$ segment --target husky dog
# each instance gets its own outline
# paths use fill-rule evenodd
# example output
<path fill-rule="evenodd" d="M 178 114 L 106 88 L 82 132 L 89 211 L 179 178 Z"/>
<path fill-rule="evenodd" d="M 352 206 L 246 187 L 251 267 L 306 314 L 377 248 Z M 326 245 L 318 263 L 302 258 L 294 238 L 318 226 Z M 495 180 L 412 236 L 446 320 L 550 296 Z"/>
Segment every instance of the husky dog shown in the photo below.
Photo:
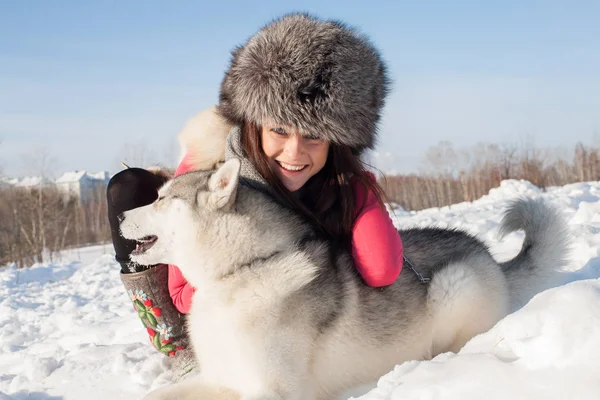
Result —
<path fill-rule="evenodd" d="M 193 172 L 176 177 L 160 189 L 158 198 L 153 204 L 125 212 L 120 218 L 123 237 L 140 241 L 131 259 L 141 264 L 171 263 L 178 266 L 185 277 L 196 289 L 188 319 L 188 332 L 200 366 L 200 376 L 151 392 L 146 399 L 295 400 L 331 399 L 356 386 L 374 381 L 404 361 L 430 358 L 442 352 L 457 351 L 474 336 L 486 331 L 535 293 L 532 287 L 563 262 L 567 246 L 564 226 L 558 214 L 545 204 L 531 200 L 518 200 L 511 205 L 503 220 L 502 233 L 524 230 L 526 235 L 522 249 L 515 258 L 504 263 L 496 262 L 485 245 L 473 237 L 460 231 L 432 228 L 402 230 L 406 258 L 430 281 L 422 284 L 417 275 L 406 268 L 393 285 L 382 288 L 368 287 L 354 268 L 351 255 L 318 235 L 310 225 L 266 195 L 239 183 L 240 161 L 232 158 L 214 172 Z"/>

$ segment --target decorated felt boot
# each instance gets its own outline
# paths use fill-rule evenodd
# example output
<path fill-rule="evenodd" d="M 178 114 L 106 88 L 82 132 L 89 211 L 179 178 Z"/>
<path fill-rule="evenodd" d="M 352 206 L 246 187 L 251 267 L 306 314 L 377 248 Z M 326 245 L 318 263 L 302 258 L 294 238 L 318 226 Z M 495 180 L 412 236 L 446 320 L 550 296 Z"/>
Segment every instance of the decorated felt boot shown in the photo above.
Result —
<path fill-rule="evenodd" d="M 179 380 L 193 370 L 196 366 L 193 350 L 189 346 L 185 324 L 187 318 L 176 309 L 169 294 L 168 285 L 168 265 L 160 264 L 139 272 L 119 274 L 135 310 L 148 334 L 150 341 L 155 348 L 166 356 L 173 359 L 173 371 Z"/>
<path fill-rule="evenodd" d="M 123 212 L 152 203 L 158 197 L 158 188 L 171 178 L 167 173 L 128 167 L 111 178 L 107 188 L 107 207 L 112 239 L 115 250 L 115 259 L 121 266 L 121 279 L 137 313 L 140 318 L 153 346 L 166 356 L 172 358 L 172 368 L 176 376 L 180 378 L 187 374 L 195 365 L 193 351 L 189 348 L 185 327 L 185 315 L 178 312 L 171 299 L 168 288 L 168 266 L 163 264 L 155 265 L 140 265 L 130 260 L 130 254 L 137 246 L 136 240 L 127 240 L 120 235 L 119 216 Z"/>

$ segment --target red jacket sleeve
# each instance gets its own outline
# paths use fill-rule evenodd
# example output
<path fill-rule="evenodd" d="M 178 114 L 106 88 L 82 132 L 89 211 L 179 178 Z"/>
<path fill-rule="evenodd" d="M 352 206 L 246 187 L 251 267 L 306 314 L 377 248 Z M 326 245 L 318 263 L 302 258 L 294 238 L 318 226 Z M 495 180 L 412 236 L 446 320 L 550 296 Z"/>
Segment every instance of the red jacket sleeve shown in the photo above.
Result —
<path fill-rule="evenodd" d="M 174 305 L 180 313 L 187 314 L 190 310 L 192 299 L 195 289 L 190 283 L 186 281 L 178 267 L 170 264 L 168 267 L 169 272 L 168 277 L 168 289 Z M 176 170 L 174 176 L 177 176 L 193 170 L 193 165 L 190 161 L 190 156 L 188 153 L 183 159 Z"/>
<path fill-rule="evenodd" d="M 365 204 L 356 219 L 352 235 L 352 252 L 356 267 L 366 284 L 373 287 L 379 287 L 391 285 L 399 277 L 403 264 L 403 245 L 400 237 L 386 209 L 380 206 L 373 192 L 368 191 L 365 203 L 364 198 L 366 188 L 357 182 L 354 186 L 357 205 Z"/>
<path fill-rule="evenodd" d="M 180 313 L 186 314 L 190 311 L 192 296 L 194 294 L 195 290 L 190 283 L 186 281 L 178 267 L 174 265 L 168 265 L 168 286 L 170 295 L 175 306 Z"/>

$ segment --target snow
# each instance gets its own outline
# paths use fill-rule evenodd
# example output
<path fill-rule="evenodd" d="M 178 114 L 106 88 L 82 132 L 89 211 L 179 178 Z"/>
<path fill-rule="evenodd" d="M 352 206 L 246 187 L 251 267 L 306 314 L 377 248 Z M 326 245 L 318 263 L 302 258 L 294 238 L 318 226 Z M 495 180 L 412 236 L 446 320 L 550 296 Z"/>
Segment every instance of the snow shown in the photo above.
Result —
<path fill-rule="evenodd" d="M 539 399 L 597 399 L 600 392 L 600 369 L 597 358 L 600 353 L 600 280 L 573 282 L 563 287 L 551 289 L 536 296 L 527 306 L 502 320 L 491 330 L 474 338 L 457 354 L 445 353 L 430 361 L 404 363 L 382 378 L 374 391 L 360 399 Z"/>
<path fill-rule="evenodd" d="M 67 172 L 65 173 L 55 180 L 56 183 L 64 183 L 77 182 L 81 180 L 87 173 L 84 169 L 80 171 L 75 171 Z"/>
<path fill-rule="evenodd" d="M 54 181 L 57 183 L 69 183 L 78 182 L 83 179 L 96 180 L 108 182 L 110 178 L 108 172 L 102 171 L 95 173 L 89 173 L 85 170 L 76 171 L 66 172 Z"/>
<path fill-rule="evenodd" d="M 101 172 L 93 173 L 88 173 L 89 176 L 93 179 L 99 180 L 107 182 L 109 181 L 111 176 L 110 175 L 108 171 L 99 171 Z"/>
<path fill-rule="evenodd" d="M 42 176 L 30 176 L 19 179 L 19 178 L 0 177 L 0 187 L 5 186 L 32 187 L 43 185 L 41 186 L 50 186 L 57 184 L 75 183 L 80 181 L 83 179 L 88 179 L 94 181 L 102 181 L 107 183 L 110 179 L 110 174 L 106 171 L 102 171 L 95 173 L 89 173 L 84 170 L 74 171 L 66 172 L 54 181 Z"/>
<path fill-rule="evenodd" d="M 564 214 L 573 237 L 570 261 L 561 272 L 561 280 L 555 287 L 538 294 L 524 307 L 505 318 L 489 331 L 474 338 L 457 354 L 447 352 L 428 361 L 411 361 L 399 365 L 371 386 L 353 395 L 360 400 L 409 399 L 585 399 L 598 399 L 600 391 L 600 272 L 600 182 L 580 183 L 542 190 L 525 181 L 509 180 L 474 202 L 412 212 L 390 205 L 397 227 L 437 225 L 463 228 L 487 241 L 497 259 L 508 259 L 518 253 L 522 240 L 520 232 L 513 233 L 500 242 L 497 238 L 500 219 L 508 201 L 519 196 L 543 197 L 558 207 Z M 0 269 L 0 399 L 126 399 L 139 398 L 150 389 L 167 384 L 172 377 L 168 369 L 170 361 L 152 348 L 121 284 L 111 244 L 66 251 L 61 260 L 19 270 L 13 264 Z"/>
<path fill-rule="evenodd" d="M 54 183 L 53 182 L 47 178 L 39 176 L 32 176 L 28 177 L 25 177 L 20 180 L 19 180 L 13 185 L 20 187 L 27 187 L 46 186 L 50 186 Z"/>
<path fill-rule="evenodd" d="M 0 187 L 11 186 L 15 185 L 20 181 L 16 178 L 9 178 L 1 176 L 0 177 Z"/>

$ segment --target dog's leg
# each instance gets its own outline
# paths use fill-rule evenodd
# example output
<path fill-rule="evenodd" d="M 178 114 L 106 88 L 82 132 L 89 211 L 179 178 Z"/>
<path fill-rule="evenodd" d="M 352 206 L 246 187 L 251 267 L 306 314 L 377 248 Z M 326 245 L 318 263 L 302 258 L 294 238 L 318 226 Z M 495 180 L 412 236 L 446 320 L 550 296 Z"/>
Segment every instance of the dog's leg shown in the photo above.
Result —
<path fill-rule="evenodd" d="M 490 329 L 502 318 L 508 313 L 508 292 L 501 272 L 497 265 L 480 263 L 476 260 L 469 263 L 465 262 L 450 265 L 436 275 L 430 284 L 429 297 L 429 304 L 433 311 L 434 321 L 433 355 L 448 351 L 457 352 L 473 337 Z"/>
<path fill-rule="evenodd" d="M 185 381 L 177 384 L 164 387 L 155 390 L 146 395 L 142 400 L 240 400 L 239 394 L 231 390 L 224 388 L 220 388 L 207 385 L 196 379 Z"/>
<path fill-rule="evenodd" d="M 198 353 L 203 355 L 203 377 L 205 382 L 218 386 L 229 387 L 238 392 L 241 400 L 312 400 L 316 397 L 309 391 L 314 385 L 310 369 L 314 339 L 313 330 L 305 328 L 307 324 L 281 324 L 278 313 L 268 309 L 264 314 L 269 316 L 274 314 L 277 318 L 264 318 L 258 323 L 232 323 L 228 329 L 221 329 L 218 337 L 203 341 Z"/>
<path fill-rule="evenodd" d="M 248 391 L 241 391 L 240 400 L 316 400 L 316 396 L 313 389 L 313 384 L 307 379 L 296 374 L 292 373 L 287 374 L 283 371 L 280 373 L 275 373 L 276 377 L 271 374 L 270 378 L 262 381 L 271 383 L 263 386 L 255 387 Z"/>

